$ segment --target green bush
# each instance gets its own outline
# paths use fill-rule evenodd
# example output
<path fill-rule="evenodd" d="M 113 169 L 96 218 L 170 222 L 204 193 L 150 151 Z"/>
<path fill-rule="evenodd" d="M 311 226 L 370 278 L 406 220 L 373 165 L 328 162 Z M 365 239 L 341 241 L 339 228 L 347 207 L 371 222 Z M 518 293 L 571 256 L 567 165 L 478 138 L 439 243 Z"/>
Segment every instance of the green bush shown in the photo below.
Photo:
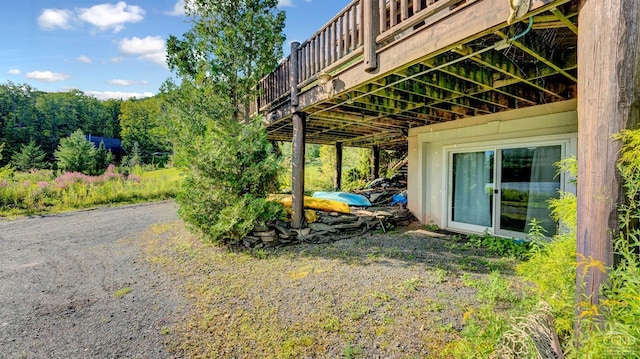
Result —
<path fill-rule="evenodd" d="M 96 165 L 95 161 L 96 157 L 96 150 L 91 142 L 87 140 L 81 130 L 77 130 L 68 137 L 61 139 L 58 147 L 54 154 L 57 160 L 57 165 L 59 169 L 69 172 L 80 172 L 86 174 L 94 174 Z"/>
<path fill-rule="evenodd" d="M 45 159 L 46 154 L 36 142 L 32 140 L 27 144 L 22 145 L 20 152 L 15 153 L 12 157 L 12 162 L 16 169 L 20 171 L 28 171 L 34 169 L 42 169 L 46 167 L 47 163 Z"/>
<path fill-rule="evenodd" d="M 266 137 L 266 132 L 260 120 L 256 120 L 249 124 L 244 124 L 233 120 L 211 121 L 207 125 L 206 131 L 199 135 L 193 133 L 187 149 L 177 144 L 178 161 L 189 170 L 177 199 L 180 205 L 179 213 L 184 220 L 203 233 L 208 240 L 216 242 L 242 238 L 259 222 L 267 221 L 276 217 L 280 207 L 274 203 L 266 201 L 266 195 L 277 190 L 277 175 L 279 167 L 279 160 Z"/>

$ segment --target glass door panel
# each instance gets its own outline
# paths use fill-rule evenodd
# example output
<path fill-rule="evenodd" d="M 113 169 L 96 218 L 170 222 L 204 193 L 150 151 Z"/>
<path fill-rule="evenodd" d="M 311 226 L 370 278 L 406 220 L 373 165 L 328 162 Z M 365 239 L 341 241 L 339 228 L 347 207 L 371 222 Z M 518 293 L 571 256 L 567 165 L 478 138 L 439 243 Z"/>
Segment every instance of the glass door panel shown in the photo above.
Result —
<path fill-rule="evenodd" d="M 490 151 L 459 153 L 453 153 L 452 172 L 452 186 L 451 219 L 455 222 L 484 227 L 492 227 L 493 190 L 494 170 L 494 151 Z"/>
<path fill-rule="evenodd" d="M 561 153 L 562 149 L 560 145 L 520 148 L 500 149 L 499 186 L 499 215 L 498 230 L 502 232 L 509 232 L 528 233 L 530 220 L 537 219 L 547 231 L 548 237 L 556 234 L 556 222 L 549 218 L 548 199 L 559 197 L 558 190 L 560 186 L 560 176 L 557 176 L 555 163 L 561 159 Z"/>

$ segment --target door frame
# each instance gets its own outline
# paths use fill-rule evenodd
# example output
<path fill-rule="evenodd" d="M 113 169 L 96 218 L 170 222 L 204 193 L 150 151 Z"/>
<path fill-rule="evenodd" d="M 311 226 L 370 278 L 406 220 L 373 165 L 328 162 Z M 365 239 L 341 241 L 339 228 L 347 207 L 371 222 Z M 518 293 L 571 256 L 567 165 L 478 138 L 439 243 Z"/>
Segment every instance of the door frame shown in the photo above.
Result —
<path fill-rule="evenodd" d="M 487 232 L 496 235 L 520 238 L 524 238 L 526 233 L 503 230 L 498 230 L 498 220 L 500 213 L 500 193 L 494 193 L 501 180 L 498 164 L 501 149 L 561 145 L 561 159 L 568 157 L 572 142 L 576 139 L 569 134 L 555 135 L 508 139 L 460 144 L 455 144 L 443 146 L 443 161 L 446 165 L 444 173 L 444 187 L 443 206 L 445 217 L 446 228 L 456 231 L 476 233 Z M 494 188 L 491 226 L 487 227 L 452 221 L 453 179 L 453 154 L 458 153 L 479 152 L 481 151 L 494 151 L 494 163 L 493 184 Z M 565 192 L 567 179 L 565 172 L 560 172 L 560 190 Z"/>

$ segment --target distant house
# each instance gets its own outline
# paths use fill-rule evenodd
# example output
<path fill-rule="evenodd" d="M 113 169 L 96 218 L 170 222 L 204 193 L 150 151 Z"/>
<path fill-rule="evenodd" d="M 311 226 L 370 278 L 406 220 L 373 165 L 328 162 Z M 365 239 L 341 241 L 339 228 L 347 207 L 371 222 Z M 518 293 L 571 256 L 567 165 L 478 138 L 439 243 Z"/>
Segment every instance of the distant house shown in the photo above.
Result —
<path fill-rule="evenodd" d="M 93 143 L 97 149 L 102 141 L 106 150 L 111 152 L 117 158 L 119 158 L 126 153 L 122 147 L 121 139 L 96 136 L 90 135 L 86 135 L 87 140 Z"/>

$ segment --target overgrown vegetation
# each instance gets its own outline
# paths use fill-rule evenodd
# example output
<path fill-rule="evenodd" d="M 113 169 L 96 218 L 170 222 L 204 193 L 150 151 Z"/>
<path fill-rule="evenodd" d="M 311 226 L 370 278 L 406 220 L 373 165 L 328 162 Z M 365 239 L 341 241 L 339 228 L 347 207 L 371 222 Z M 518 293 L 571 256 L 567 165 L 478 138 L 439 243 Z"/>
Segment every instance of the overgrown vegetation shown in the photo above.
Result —
<path fill-rule="evenodd" d="M 56 212 L 93 206 L 143 202 L 173 198 L 176 194 L 181 180 L 181 176 L 177 169 L 169 169 L 149 171 L 143 171 L 141 167 L 134 168 L 131 174 L 126 175 L 117 171 L 113 164 L 100 176 L 91 176 L 76 172 L 67 172 L 57 175 L 51 170 L 33 170 L 29 172 L 16 172 L 9 168 L 0 169 L 0 217 Z"/>
<path fill-rule="evenodd" d="M 274 218 L 280 208 L 266 200 L 267 193 L 276 191 L 279 159 L 266 138 L 266 132 L 260 118 L 250 118 L 250 102 L 256 95 L 256 86 L 261 77 L 274 68 L 282 56 L 284 12 L 277 10 L 278 0 L 246 0 L 233 2 L 206 0 L 194 0 L 186 10 L 194 26 L 180 39 L 172 35 L 167 42 L 169 67 L 181 77 L 180 86 L 168 81 L 162 89 L 169 105 L 168 113 L 171 120 L 176 165 L 186 169 L 187 175 L 178 199 L 181 217 L 210 241 L 222 241 L 243 237 L 259 222 Z"/>
<path fill-rule="evenodd" d="M 467 246 L 470 246 L 478 248 L 484 248 L 492 254 L 522 260 L 526 259 L 531 255 L 532 242 L 492 235 L 488 233 L 485 233 L 481 235 L 472 234 L 467 237 Z"/>
<path fill-rule="evenodd" d="M 459 358 L 480 357 L 526 357 L 535 358 L 546 349 L 533 339 L 534 332 L 542 327 L 554 328 L 567 358 L 640 358 L 640 294 L 640 230 L 638 226 L 640 219 L 640 131 L 626 130 L 615 137 L 622 142 L 622 153 L 618 168 L 623 180 L 625 192 L 625 202 L 619 205 L 619 235 L 614 239 L 615 263 L 613 268 L 605 269 L 602 263 L 591 258 L 576 258 L 576 231 L 577 197 L 570 193 L 561 193 L 560 198 L 549 201 L 553 217 L 561 223 L 563 231 L 548 243 L 538 241 L 531 251 L 531 259 L 518 265 L 518 273 L 535 286 L 524 292 L 524 296 L 514 301 L 510 298 L 505 301 L 516 304 L 508 311 L 503 310 L 505 300 L 491 304 L 479 310 L 470 310 L 464 317 L 470 319 L 462 333 L 462 338 L 450 345 L 449 352 Z M 578 265 L 603 271 L 608 270 L 608 281 L 602 289 L 602 298 L 598 306 L 592 306 L 585 297 L 576 307 L 576 269 Z M 480 286 L 476 283 L 467 283 L 478 288 L 480 297 L 494 298 L 500 293 L 511 292 L 512 288 L 506 291 L 504 284 L 494 278 Z M 575 180 L 577 173 L 577 160 L 570 157 L 559 164 L 560 169 L 568 172 Z M 553 327 L 539 320 L 546 315 L 553 317 Z M 574 331 L 576 323 L 580 329 L 581 338 Z M 493 288 L 487 297 L 487 288 Z M 540 233 L 533 233 L 533 237 L 539 237 Z"/>

